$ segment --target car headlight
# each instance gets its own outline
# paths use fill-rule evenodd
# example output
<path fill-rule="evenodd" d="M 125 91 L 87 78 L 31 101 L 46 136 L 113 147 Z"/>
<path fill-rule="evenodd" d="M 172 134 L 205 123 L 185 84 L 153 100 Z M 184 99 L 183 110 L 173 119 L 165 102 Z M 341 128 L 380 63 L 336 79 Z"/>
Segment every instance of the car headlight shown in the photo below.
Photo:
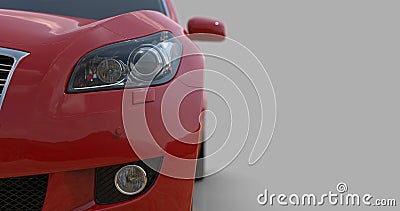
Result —
<path fill-rule="evenodd" d="M 182 52 L 182 44 L 169 32 L 162 32 L 150 36 L 138 39 L 126 41 L 102 47 L 91 52 L 81 58 L 75 68 L 69 83 L 67 91 L 71 93 L 113 89 L 145 87 L 159 85 L 166 83 L 173 79 L 178 69 Z"/>

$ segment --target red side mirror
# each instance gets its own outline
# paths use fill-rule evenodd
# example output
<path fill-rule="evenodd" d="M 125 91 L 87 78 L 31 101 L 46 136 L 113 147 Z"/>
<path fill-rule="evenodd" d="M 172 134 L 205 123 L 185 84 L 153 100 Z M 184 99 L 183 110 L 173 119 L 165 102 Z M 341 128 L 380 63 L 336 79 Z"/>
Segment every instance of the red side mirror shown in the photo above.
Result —
<path fill-rule="evenodd" d="M 190 19 L 188 23 L 188 29 L 190 36 L 191 40 L 212 41 L 222 41 L 224 40 L 226 35 L 225 24 L 220 21 L 213 19 L 197 17 Z"/>

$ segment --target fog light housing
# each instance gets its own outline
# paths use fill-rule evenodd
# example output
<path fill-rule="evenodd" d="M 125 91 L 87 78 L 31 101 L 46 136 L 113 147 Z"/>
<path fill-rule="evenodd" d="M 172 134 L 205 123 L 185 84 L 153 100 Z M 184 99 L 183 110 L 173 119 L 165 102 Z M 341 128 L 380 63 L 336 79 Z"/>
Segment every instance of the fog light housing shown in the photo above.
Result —
<path fill-rule="evenodd" d="M 123 167 L 116 173 L 115 178 L 115 185 L 118 190 L 119 191 L 123 194 L 131 196 L 134 195 L 141 193 L 145 188 L 147 183 L 147 177 L 146 172 L 142 167 L 135 165 L 129 165 L 124 167 Z"/>

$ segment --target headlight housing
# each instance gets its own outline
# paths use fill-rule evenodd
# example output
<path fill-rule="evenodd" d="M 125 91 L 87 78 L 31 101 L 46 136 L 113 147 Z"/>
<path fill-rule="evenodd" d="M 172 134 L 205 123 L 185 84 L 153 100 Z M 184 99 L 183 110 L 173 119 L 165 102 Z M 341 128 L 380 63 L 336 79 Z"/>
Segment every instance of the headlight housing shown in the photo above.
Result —
<path fill-rule="evenodd" d="M 122 42 L 102 47 L 91 52 L 81 58 L 74 70 L 67 89 L 68 93 L 73 93 L 104 90 L 144 87 L 159 85 L 166 83 L 173 79 L 178 69 L 182 52 L 182 44 L 169 32 L 162 32 L 146 37 Z"/>

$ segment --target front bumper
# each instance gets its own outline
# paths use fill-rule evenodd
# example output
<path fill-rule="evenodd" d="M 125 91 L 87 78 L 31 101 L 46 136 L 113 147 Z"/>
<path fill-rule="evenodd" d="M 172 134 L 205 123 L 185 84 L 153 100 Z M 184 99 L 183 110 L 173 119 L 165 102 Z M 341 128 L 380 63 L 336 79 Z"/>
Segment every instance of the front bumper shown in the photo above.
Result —
<path fill-rule="evenodd" d="M 183 180 L 175 179 L 161 175 L 157 175 L 144 193 L 137 196 L 125 196 L 119 193 L 113 184 L 113 178 L 114 174 L 106 176 L 97 170 L 93 169 L 77 171 L 57 173 L 17 178 L 0 179 L 1 193 L 1 199 L 0 210 L 67 210 L 189 210 L 191 205 L 191 194 L 193 187 L 193 180 Z M 103 181 L 98 181 L 100 176 Z M 96 192 L 107 190 L 107 192 Z"/>
<path fill-rule="evenodd" d="M 50 174 L 46 199 L 44 203 L 43 210 L 57 210 L 61 208 L 64 210 L 167 210 L 190 210 L 193 187 L 194 183 L 193 180 L 184 180 L 171 178 L 160 174 L 150 189 L 138 197 L 127 201 L 105 205 L 96 204 L 96 197 L 93 190 L 95 190 L 95 170 L 93 169 L 79 171 Z"/>

